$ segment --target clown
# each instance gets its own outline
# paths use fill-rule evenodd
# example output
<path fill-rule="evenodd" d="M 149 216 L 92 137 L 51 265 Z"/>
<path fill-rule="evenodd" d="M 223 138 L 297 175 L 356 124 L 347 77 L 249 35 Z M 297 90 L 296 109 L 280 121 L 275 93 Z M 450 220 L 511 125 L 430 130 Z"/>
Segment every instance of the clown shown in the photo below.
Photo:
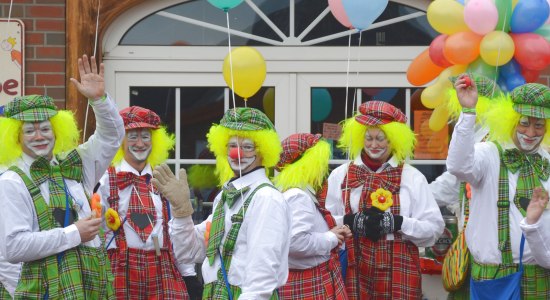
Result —
<path fill-rule="evenodd" d="M 98 69 L 94 58 L 84 57 L 78 61 L 81 82 L 71 79 L 80 93 L 87 97 L 94 111 L 97 122 L 95 134 L 85 143 L 78 147 L 79 133 L 73 114 L 69 111 L 57 110 L 51 97 L 34 95 L 16 98 L 5 107 L 5 118 L 0 119 L 0 143 L 4 146 L 0 151 L 0 164 L 10 166 L 0 177 L 0 251 L 8 263 L 22 263 L 22 268 L 15 273 L 6 271 L 4 260 L 0 261 L 0 273 L 9 278 L 1 282 L 16 299 L 113 299 L 112 276 L 103 242 L 98 235 L 101 222 L 100 216 L 93 215 L 88 200 L 95 185 L 105 171 L 120 145 L 124 132 L 123 121 L 116 112 L 116 106 L 104 90 L 103 65 Z"/>
<path fill-rule="evenodd" d="M 351 232 L 348 226 L 337 226 L 329 211 L 319 205 L 316 195 L 321 188 L 323 181 L 328 173 L 328 164 L 331 153 L 331 148 L 329 143 L 321 139 L 320 135 L 304 133 L 291 135 L 282 142 L 283 152 L 276 168 L 281 172 L 273 179 L 277 186 L 283 191 L 283 195 L 291 210 L 292 216 L 291 242 L 289 256 L 289 278 L 287 282 L 279 291 L 280 299 L 347 299 L 346 293 L 338 259 L 338 246 L 342 244 L 346 238 L 351 238 Z"/>
<path fill-rule="evenodd" d="M 173 196 L 167 194 L 159 195 L 152 187 L 151 180 L 154 166 L 165 162 L 175 143 L 173 136 L 168 134 L 165 127 L 162 127 L 160 117 L 151 110 L 136 106 L 131 106 L 120 111 L 126 131 L 122 146 L 113 160 L 113 164 L 100 181 L 99 193 L 104 207 L 114 209 L 125 222 L 115 235 L 111 230 L 107 235 L 108 240 L 115 239 L 109 245 L 108 251 L 115 280 L 115 289 L 117 298 L 146 299 L 188 299 L 186 286 L 180 273 L 189 272 L 185 264 L 178 264 L 179 271 L 173 266 L 174 258 L 168 232 L 169 210 L 167 198 Z M 191 215 L 192 210 L 183 213 Z M 192 264 L 190 271 L 194 272 Z"/>
<path fill-rule="evenodd" d="M 466 229 L 466 241 L 473 258 L 473 262 L 471 274 L 473 281 L 499 278 L 516 272 L 519 261 L 520 241 L 522 234 L 521 223 L 525 216 L 528 203 L 536 186 L 546 190 L 550 189 L 550 154 L 540 146 L 549 142 L 549 136 L 547 119 L 550 118 L 550 91 L 547 86 L 533 83 L 520 86 L 513 90 L 508 100 L 499 102 L 487 114 L 486 122 L 490 130 L 491 142 L 474 144 L 473 133 L 476 116 L 475 108 L 478 101 L 478 92 L 476 86 L 466 86 L 463 75 L 454 83 L 458 98 L 463 110 L 453 133 L 447 160 L 448 171 L 459 179 L 470 183 L 472 194 L 469 219 Z M 533 250 L 545 246 L 538 244 L 530 244 L 529 239 L 524 248 L 522 286 L 523 299 L 542 299 L 550 297 L 550 270 L 543 268 L 548 265 L 538 261 Z M 529 225 L 531 234 L 538 232 L 549 232 L 550 212 L 544 211 L 538 223 Z"/>
<path fill-rule="evenodd" d="M 222 191 L 214 200 L 213 213 L 202 223 L 194 226 L 192 218 L 174 214 L 171 224 L 171 235 L 178 261 L 187 262 L 203 261 L 202 274 L 205 283 L 203 299 L 228 299 L 230 293 L 234 299 L 274 299 L 278 296 L 276 290 L 286 282 L 288 274 L 288 259 L 290 228 L 290 213 L 282 194 L 274 188 L 266 175 L 266 169 L 274 166 L 278 161 L 281 148 L 278 136 L 270 120 L 261 112 L 253 108 L 236 108 L 226 111 L 219 125 L 213 125 L 207 136 L 209 147 L 216 157 L 216 171 L 223 185 Z M 165 190 L 180 190 L 179 194 L 189 195 L 189 190 L 185 181 L 178 181 L 166 166 L 161 166 L 155 169 L 153 182 L 163 194 Z M 173 208 L 190 207 L 189 198 L 181 197 L 177 199 L 169 199 Z"/>
<path fill-rule="evenodd" d="M 339 141 L 339 146 L 348 151 L 353 161 L 340 166 L 330 173 L 327 183 L 326 208 L 330 210 L 339 225 L 348 225 L 354 233 L 354 238 L 345 242 L 348 252 L 348 267 L 345 281 L 349 299 L 419 299 L 421 295 L 421 276 L 419 266 L 418 247 L 432 246 L 443 230 L 444 224 L 440 211 L 429 189 L 425 177 L 416 169 L 403 161 L 412 155 L 415 141 L 414 133 L 405 123 L 407 118 L 400 110 L 388 103 L 379 101 L 370 101 L 360 105 L 359 114 L 344 121 L 342 136 Z M 392 203 L 390 208 L 385 209 L 388 205 L 388 200 Z"/>

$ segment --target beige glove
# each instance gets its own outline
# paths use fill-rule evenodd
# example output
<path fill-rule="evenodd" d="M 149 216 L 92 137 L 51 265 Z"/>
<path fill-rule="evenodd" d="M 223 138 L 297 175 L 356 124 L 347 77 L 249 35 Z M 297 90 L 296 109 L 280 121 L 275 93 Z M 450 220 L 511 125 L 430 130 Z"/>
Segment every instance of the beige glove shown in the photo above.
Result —
<path fill-rule="evenodd" d="M 194 211 L 190 200 L 190 192 L 187 180 L 187 176 L 186 172 L 183 168 L 179 170 L 179 181 L 166 164 L 165 164 L 154 167 L 152 183 L 160 192 L 163 196 L 167 198 L 171 205 L 172 213 L 173 217 L 186 217 L 191 215 Z"/>

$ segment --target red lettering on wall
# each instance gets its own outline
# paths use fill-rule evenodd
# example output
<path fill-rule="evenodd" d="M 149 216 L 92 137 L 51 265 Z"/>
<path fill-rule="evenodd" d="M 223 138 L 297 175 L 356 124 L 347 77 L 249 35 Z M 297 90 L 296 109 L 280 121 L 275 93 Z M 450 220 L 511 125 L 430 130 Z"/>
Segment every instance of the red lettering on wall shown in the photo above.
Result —
<path fill-rule="evenodd" d="M 17 90 L 14 90 L 19 86 L 19 82 L 17 80 L 13 79 L 9 79 L 4 82 L 5 83 L 0 82 L 0 93 L 4 92 L 6 94 L 10 96 L 14 96 L 17 95 Z"/>

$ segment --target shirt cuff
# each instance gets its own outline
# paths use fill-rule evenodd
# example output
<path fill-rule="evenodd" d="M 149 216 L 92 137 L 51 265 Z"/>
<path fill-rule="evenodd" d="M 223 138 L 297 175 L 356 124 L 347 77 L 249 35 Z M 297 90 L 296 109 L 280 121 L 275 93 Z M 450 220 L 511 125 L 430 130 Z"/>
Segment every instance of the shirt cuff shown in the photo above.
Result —
<path fill-rule="evenodd" d="M 175 227 L 182 227 L 193 226 L 194 228 L 194 223 L 191 215 L 186 217 L 173 217 L 172 221 L 172 225 Z"/>
<path fill-rule="evenodd" d="M 324 234 L 327 240 L 330 244 L 330 249 L 331 249 L 335 248 L 338 244 L 338 239 L 336 235 L 332 231 L 328 231 Z"/>
<path fill-rule="evenodd" d="M 474 128 L 477 116 L 474 114 L 469 114 L 461 113 L 456 125 L 457 128 L 466 128 L 471 129 L 469 128 Z"/>
<path fill-rule="evenodd" d="M 196 276 L 197 274 L 195 270 L 195 265 L 193 264 L 186 264 L 180 263 L 182 264 L 178 264 L 178 269 L 180 272 L 182 276 Z"/>
<path fill-rule="evenodd" d="M 81 238 L 78 229 L 75 224 L 73 224 L 63 229 L 65 235 L 69 246 L 68 249 L 78 246 L 81 242 Z"/>
<path fill-rule="evenodd" d="M 106 93 L 100 98 L 95 100 L 91 99 L 88 99 L 89 104 L 92 106 L 97 107 L 102 105 L 103 104 L 107 103 L 108 101 L 112 101 L 110 95 L 107 93 Z"/>
<path fill-rule="evenodd" d="M 535 223 L 533 224 L 527 224 L 526 219 L 527 218 L 523 218 L 520 223 L 520 226 L 523 231 L 528 232 L 536 231 L 540 226 L 541 221 L 542 217 Z"/>

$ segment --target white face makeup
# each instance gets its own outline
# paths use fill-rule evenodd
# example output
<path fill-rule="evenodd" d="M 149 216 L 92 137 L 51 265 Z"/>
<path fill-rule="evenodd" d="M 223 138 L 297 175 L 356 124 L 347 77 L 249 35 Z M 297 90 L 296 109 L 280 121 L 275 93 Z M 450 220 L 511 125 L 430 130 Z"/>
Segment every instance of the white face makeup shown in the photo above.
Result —
<path fill-rule="evenodd" d="M 227 148 L 228 152 L 228 160 L 231 168 L 235 173 L 235 174 L 248 172 L 260 165 L 260 160 L 257 159 L 255 143 L 252 140 L 244 138 L 239 138 L 235 136 L 230 138 L 228 144 Z M 240 147 L 241 156 L 240 160 L 238 157 L 232 158 L 229 156 L 230 150 L 238 147 Z"/>
<path fill-rule="evenodd" d="M 151 151 L 152 147 L 151 141 L 152 139 L 151 129 L 139 128 L 137 129 L 132 129 L 127 131 L 126 138 L 127 153 L 129 157 L 125 157 L 127 161 L 132 160 L 138 163 L 141 163 L 146 161 Z"/>
<path fill-rule="evenodd" d="M 518 132 L 516 132 L 518 142 L 521 148 L 521 150 L 527 151 L 531 151 L 535 149 L 539 145 L 542 140 L 543 136 L 534 137 L 530 137 L 524 134 L 522 134 Z"/>
<path fill-rule="evenodd" d="M 530 152 L 536 150 L 542 141 L 543 137 L 546 132 L 546 120 L 532 117 L 522 116 L 516 128 L 514 141 L 519 149 L 526 152 Z"/>
<path fill-rule="evenodd" d="M 20 137 L 23 152 L 33 158 L 41 156 L 51 159 L 52 157 L 52 153 L 55 143 L 55 137 L 50 120 L 33 123 L 29 122 L 25 122 L 22 126 Z"/>
<path fill-rule="evenodd" d="M 389 146 L 389 142 L 386 137 L 384 132 L 378 128 L 369 128 L 365 134 L 364 149 L 367 155 L 373 160 L 378 161 L 385 162 L 389 156 L 390 152 Z"/>

